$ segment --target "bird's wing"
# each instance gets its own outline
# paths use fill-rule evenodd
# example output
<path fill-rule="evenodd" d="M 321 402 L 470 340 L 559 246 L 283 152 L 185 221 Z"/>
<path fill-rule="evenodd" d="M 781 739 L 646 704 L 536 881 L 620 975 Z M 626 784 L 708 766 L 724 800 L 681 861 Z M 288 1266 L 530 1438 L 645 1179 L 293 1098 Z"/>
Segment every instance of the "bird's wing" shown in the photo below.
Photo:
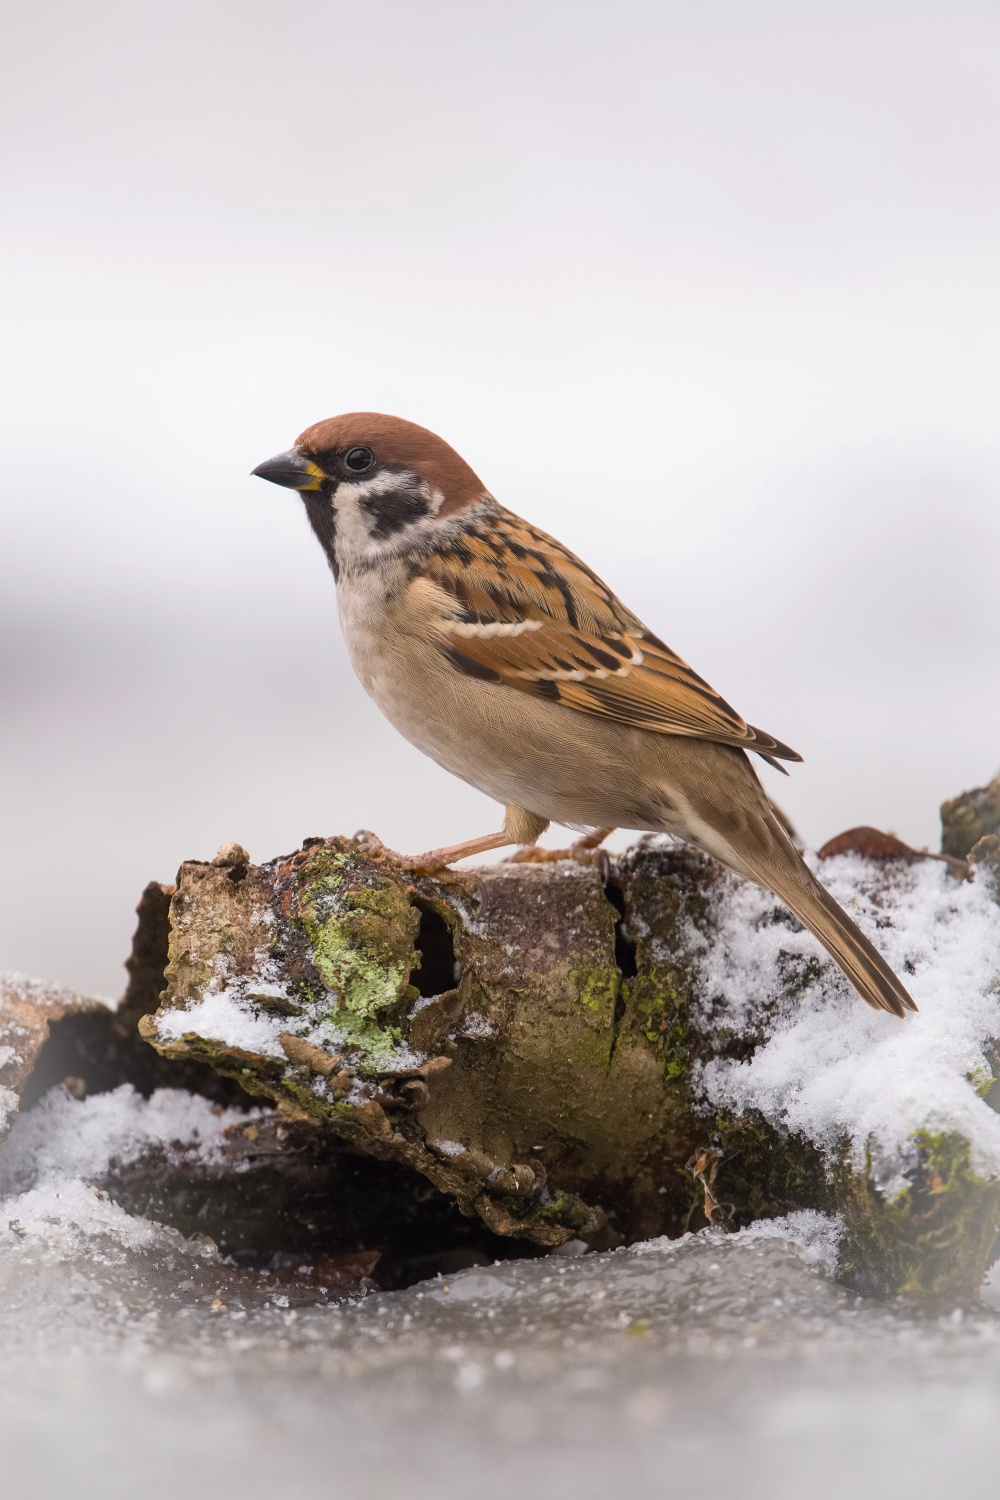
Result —
<path fill-rule="evenodd" d="M 439 644 L 444 657 L 460 672 L 644 730 L 700 738 L 756 751 L 768 759 L 800 760 L 801 756 L 779 741 L 746 723 L 720 695 L 622 605 L 608 587 L 566 548 L 502 508 L 485 523 L 468 525 L 429 559 L 422 574 L 441 600 Z"/>

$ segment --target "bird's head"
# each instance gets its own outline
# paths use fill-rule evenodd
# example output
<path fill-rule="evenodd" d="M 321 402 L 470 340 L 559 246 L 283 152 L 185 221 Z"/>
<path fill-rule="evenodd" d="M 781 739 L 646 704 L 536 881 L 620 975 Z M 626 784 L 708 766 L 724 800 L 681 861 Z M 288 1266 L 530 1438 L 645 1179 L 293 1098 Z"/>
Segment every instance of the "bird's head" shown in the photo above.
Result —
<path fill-rule="evenodd" d="M 343 568 L 369 565 L 388 555 L 397 555 L 428 543 L 439 526 L 489 497 L 482 482 L 456 451 L 432 432 L 407 420 L 376 413 L 349 413 L 318 422 L 301 433 L 292 448 L 257 466 L 252 474 L 302 493 L 311 523 L 336 574 Z"/>

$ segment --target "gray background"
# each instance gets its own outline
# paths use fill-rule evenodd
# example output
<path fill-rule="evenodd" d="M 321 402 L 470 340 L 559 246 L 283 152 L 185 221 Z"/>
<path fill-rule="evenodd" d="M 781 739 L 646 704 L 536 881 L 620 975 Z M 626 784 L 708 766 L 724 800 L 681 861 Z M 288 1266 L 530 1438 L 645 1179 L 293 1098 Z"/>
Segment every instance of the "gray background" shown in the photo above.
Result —
<path fill-rule="evenodd" d="M 411 850 L 496 827 L 496 808 L 422 758 L 384 724 L 353 679 L 337 629 L 333 585 L 295 497 L 247 476 L 312 420 L 347 409 L 384 409 L 435 427 L 467 457 L 500 499 L 571 544 L 747 717 L 789 741 L 807 757 L 789 781 L 761 772 L 812 843 L 863 821 L 936 845 L 938 801 L 991 776 L 1000 758 L 997 646 L 1000 268 L 1000 10 L 995 3 L 768 3 L 372 3 L 48 3 L 38 0 L 0 19 L 3 238 L 3 503 L 0 524 L 0 964 L 116 995 L 140 886 L 236 837 L 262 860 L 317 834 L 366 827 Z"/>

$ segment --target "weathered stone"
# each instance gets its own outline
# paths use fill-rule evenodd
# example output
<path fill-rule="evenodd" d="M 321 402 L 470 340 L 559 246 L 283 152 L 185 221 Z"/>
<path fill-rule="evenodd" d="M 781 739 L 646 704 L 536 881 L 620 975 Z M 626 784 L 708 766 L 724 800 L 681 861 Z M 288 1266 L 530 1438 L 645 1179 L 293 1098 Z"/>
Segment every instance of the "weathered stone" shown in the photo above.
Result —
<path fill-rule="evenodd" d="M 1000 834 L 1000 774 L 988 786 L 975 788 L 943 803 L 940 810 L 942 826 L 942 853 L 965 859 L 974 845 L 986 835 Z"/>
<path fill-rule="evenodd" d="M 842 1213 L 848 1226 L 839 1274 L 862 1292 L 956 1299 L 973 1293 L 1000 1234 L 1000 1186 L 974 1174 L 968 1141 L 948 1130 L 917 1132 L 905 1189 L 881 1196 L 854 1150 L 833 1161 L 811 1141 L 776 1128 L 754 1111 L 707 1110 L 698 1070 L 717 1059 L 745 1062 L 770 1038 L 779 1009 L 797 1005 L 823 963 L 798 951 L 779 963 L 777 984 L 728 1031 L 730 1012 L 705 989 L 705 955 L 719 942 L 734 886 L 716 863 L 691 849 L 645 840 L 626 854 L 603 862 L 502 865 L 435 879 L 405 875 L 348 839 L 314 839 L 290 856 L 254 867 L 239 844 L 226 845 L 211 863 L 187 862 L 173 887 L 150 885 L 142 898 L 125 999 L 117 1013 L 87 1005 L 50 1008 L 48 1042 L 40 1029 L 26 1101 L 61 1081 L 78 1094 L 131 1082 L 145 1094 L 162 1085 L 189 1088 L 224 1103 L 268 1099 L 276 1110 L 233 1145 L 234 1159 L 214 1168 L 148 1159 L 106 1184 L 126 1206 L 215 1238 L 247 1259 L 380 1249 L 383 1266 L 410 1264 L 403 1226 L 434 1220 L 456 1253 L 467 1253 L 458 1223 L 470 1225 L 468 1254 L 480 1254 L 496 1235 L 550 1249 L 572 1239 L 604 1246 L 720 1223 L 733 1228 L 804 1207 Z M 848 836 L 846 850 L 879 855 L 872 878 L 888 904 L 902 865 L 927 855 L 893 847 L 856 851 Z M 1000 838 L 985 834 L 969 853 L 976 880 L 994 880 Z M 762 918 L 771 930 L 799 929 L 778 903 Z M 989 1070 L 968 1083 L 985 1098 Z"/>
<path fill-rule="evenodd" d="M 147 1098 L 158 1087 L 187 1088 L 229 1105 L 250 1101 L 238 1085 L 196 1060 L 184 1065 L 162 1059 L 139 1038 L 139 1018 L 156 1010 L 164 989 L 168 953 L 170 905 L 175 886 L 149 882 L 136 908 L 137 922 L 130 955 L 125 964 L 128 975 L 127 989 L 117 1009 L 100 1002 L 77 1001 L 47 1011 L 47 1028 L 23 1084 L 22 1108 L 29 1108 L 51 1087 L 70 1078 L 77 1096 L 106 1091 L 128 1081 Z"/>
<path fill-rule="evenodd" d="M 975 872 L 977 879 L 983 879 L 988 882 L 1000 901 L 1000 834 L 987 834 L 978 840 L 969 851 L 968 861 L 970 866 Z"/>
<path fill-rule="evenodd" d="M 363 853 L 353 841 L 332 838 L 264 866 L 184 865 L 174 902 L 165 1007 L 140 1026 L 164 1057 L 202 1060 L 277 1104 L 284 1117 L 378 1159 L 412 1168 L 494 1232 L 553 1246 L 574 1237 L 602 1246 L 722 1221 L 733 1227 L 805 1207 L 842 1212 L 850 1229 L 842 1260 L 843 1277 L 864 1292 L 952 1296 L 972 1292 L 990 1258 L 1000 1225 L 1000 1186 L 974 1177 L 966 1142 L 925 1133 L 909 1186 L 889 1202 L 844 1163 L 832 1167 L 812 1142 L 779 1133 L 755 1112 L 706 1114 L 694 1084 L 698 1064 L 718 1056 L 744 1059 L 769 1035 L 770 1013 L 762 1006 L 758 1034 L 731 1036 L 712 1024 L 701 995 L 700 961 L 715 924 L 725 875 L 712 860 L 688 849 L 642 843 L 607 868 L 571 863 L 502 865 L 440 880 L 408 877 Z M 246 1051 L 198 1030 L 198 1003 L 224 988 L 249 1014 L 289 1016 L 272 1053 Z M 161 1034 L 162 1019 L 176 1008 L 191 1013 L 191 1029 L 172 1039 Z M 329 1046 L 287 1037 L 286 1026 L 336 1032 Z M 790 967 L 789 984 L 799 989 L 811 975 Z M 691 1165 L 712 1157 L 711 1182 Z"/>
<path fill-rule="evenodd" d="M 50 985 L 15 974 L 0 974 L 0 1141 L 7 1135 L 19 1106 L 21 1096 L 37 1065 L 53 1025 L 67 1017 L 110 1017 L 109 1007 L 101 1001 L 84 997 L 61 986 Z M 70 1077 L 74 1092 L 79 1082 L 78 1075 L 67 1069 L 60 1077 Z"/>
<path fill-rule="evenodd" d="M 605 1139 L 619 1086 L 609 1082 L 621 978 L 614 957 L 615 910 L 605 898 L 598 873 L 591 867 L 498 867 L 461 883 L 420 880 L 409 886 L 395 870 L 367 857 L 349 840 L 314 842 L 286 860 L 249 868 L 190 863 L 182 866 L 172 907 L 172 933 L 164 1010 L 141 1021 L 141 1031 L 164 1056 L 208 1062 L 249 1091 L 275 1100 L 290 1118 L 307 1121 L 385 1160 L 404 1161 L 492 1228 L 554 1246 L 584 1229 L 599 1243 L 620 1239 L 600 1208 L 582 1201 L 573 1179 L 590 1182 L 604 1170 L 602 1155 L 621 1156 Z M 337 1028 L 336 1053 L 346 1067 L 333 1075 L 282 1033 L 281 1057 L 253 1052 L 192 1030 L 168 1041 L 159 1032 L 158 1017 L 220 991 L 220 980 L 257 1015 L 282 1015 L 290 1026 Z M 544 1190 L 549 1160 L 565 1170 L 558 1194 Z M 452 990 L 421 997 L 419 989 L 448 980 Z M 567 1158 L 586 1164 L 582 1176 Z M 489 1181 L 498 1167 L 511 1174 Z"/>

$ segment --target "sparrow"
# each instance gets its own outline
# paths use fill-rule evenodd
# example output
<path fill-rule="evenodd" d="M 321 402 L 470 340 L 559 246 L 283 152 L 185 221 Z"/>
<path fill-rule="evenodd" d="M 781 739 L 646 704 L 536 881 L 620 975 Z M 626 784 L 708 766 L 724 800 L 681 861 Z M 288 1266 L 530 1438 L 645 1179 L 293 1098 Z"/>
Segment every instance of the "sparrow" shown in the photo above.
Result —
<path fill-rule="evenodd" d="M 779 739 L 747 723 L 716 691 L 632 613 L 596 574 L 561 543 L 500 505 L 461 456 L 432 431 L 398 417 L 365 412 L 340 415 L 309 426 L 291 448 L 253 469 L 255 475 L 298 492 L 335 577 L 341 626 L 355 672 L 383 713 L 406 738 L 443 767 L 506 806 L 503 827 L 495 833 L 415 857 L 391 856 L 403 868 L 437 871 L 464 857 L 513 844 L 531 847 L 552 821 L 585 834 L 575 849 L 592 848 L 616 828 L 667 833 L 698 846 L 731 870 L 773 892 L 817 938 L 868 1004 L 901 1017 L 916 1006 L 895 973 L 810 871 L 784 829 L 747 756 L 750 751 L 777 767 L 802 758 Z"/>

